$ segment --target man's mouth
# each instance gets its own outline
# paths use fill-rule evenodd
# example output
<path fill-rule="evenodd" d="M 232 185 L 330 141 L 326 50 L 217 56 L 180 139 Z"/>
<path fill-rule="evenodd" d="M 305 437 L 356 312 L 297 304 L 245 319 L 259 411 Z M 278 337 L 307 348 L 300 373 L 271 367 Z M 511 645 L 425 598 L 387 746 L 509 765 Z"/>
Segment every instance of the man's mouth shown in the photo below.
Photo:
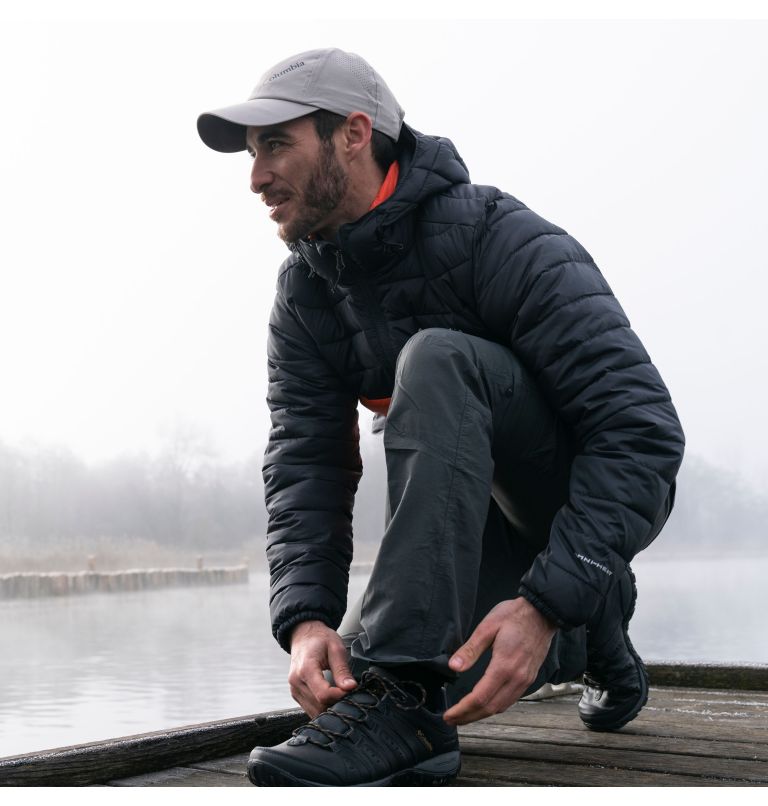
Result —
<path fill-rule="evenodd" d="M 277 220 L 277 219 L 284 207 L 289 202 L 289 197 L 273 197 L 271 198 L 265 198 L 264 201 L 270 209 L 269 217 L 273 220 Z"/>

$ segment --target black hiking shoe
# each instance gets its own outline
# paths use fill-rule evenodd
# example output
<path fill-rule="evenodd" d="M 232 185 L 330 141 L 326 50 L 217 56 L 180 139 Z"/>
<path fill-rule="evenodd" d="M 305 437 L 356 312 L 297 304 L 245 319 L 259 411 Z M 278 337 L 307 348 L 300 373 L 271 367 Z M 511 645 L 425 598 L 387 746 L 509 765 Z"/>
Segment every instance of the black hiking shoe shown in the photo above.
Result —
<path fill-rule="evenodd" d="M 627 564 L 626 571 L 616 583 L 596 615 L 587 625 L 587 667 L 583 680 L 585 686 L 578 708 L 580 718 L 589 729 L 597 731 L 614 731 L 622 727 L 637 716 L 648 700 L 648 679 L 644 664 L 632 645 L 628 633 L 628 626 L 634 612 L 637 594 L 634 575 Z"/>
<path fill-rule="evenodd" d="M 456 777 L 461 766 L 457 730 L 443 721 L 443 712 L 433 712 L 424 707 L 425 693 L 422 685 L 401 681 L 380 667 L 372 667 L 363 674 L 360 686 L 314 720 L 294 731 L 293 738 L 275 747 L 257 747 L 251 753 L 248 765 L 248 777 L 256 786 L 437 786 L 446 784 Z"/>

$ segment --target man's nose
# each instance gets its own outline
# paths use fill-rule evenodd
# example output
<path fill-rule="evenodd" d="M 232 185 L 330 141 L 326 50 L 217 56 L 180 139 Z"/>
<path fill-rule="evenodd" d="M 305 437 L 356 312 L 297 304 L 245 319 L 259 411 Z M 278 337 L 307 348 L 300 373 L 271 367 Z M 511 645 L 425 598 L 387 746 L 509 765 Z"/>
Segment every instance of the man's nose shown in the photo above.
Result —
<path fill-rule="evenodd" d="M 253 192 L 259 194 L 272 182 L 272 173 L 266 169 L 262 160 L 260 160 L 258 156 L 254 158 L 251 173 L 251 178 L 250 187 Z"/>

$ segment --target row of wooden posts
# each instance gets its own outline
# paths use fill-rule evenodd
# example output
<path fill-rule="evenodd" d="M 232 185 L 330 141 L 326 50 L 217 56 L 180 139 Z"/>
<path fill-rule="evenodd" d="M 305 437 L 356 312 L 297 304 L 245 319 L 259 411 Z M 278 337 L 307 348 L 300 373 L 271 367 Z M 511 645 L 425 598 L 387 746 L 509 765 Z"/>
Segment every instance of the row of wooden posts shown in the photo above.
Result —
<path fill-rule="evenodd" d="M 249 582 L 248 564 L 229 567 L 205 568 L 203 558 L 198 556 L 195 568 L 136 569 L 121 571 L 96 571 L 96 558 L 92 555 L 88 560 L 88 570 L 79 572 L 21 573 L 0 575 L 0 599 L 30 598 L 88 593 L 137 591 L 171 587 L 186 587 L 204 585 L 242 584 Z"/>

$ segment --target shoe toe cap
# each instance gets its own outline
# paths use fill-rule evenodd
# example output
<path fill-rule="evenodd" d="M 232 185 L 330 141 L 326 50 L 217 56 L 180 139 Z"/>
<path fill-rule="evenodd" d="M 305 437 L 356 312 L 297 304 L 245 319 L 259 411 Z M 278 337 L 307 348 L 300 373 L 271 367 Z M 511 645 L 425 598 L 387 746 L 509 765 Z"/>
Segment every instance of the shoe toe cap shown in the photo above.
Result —
<path fill-rule="evenodd" d="M 647 688 L 639 687 L 634 690 L 615 690 L 603 689 L 586 686 L 578 705 L 579 716 L 584 724 L 592 730 L 617 730 L 636 717 L 647 701 Z"/>
<path fill-rule="evenodd" d="M 274 748 L 256 747 L 250 754 L 247 769 L 250 781 L 259 786 L 299 786 L 304 785 L 337 786 L 341 783 L 329 768 L 328 759 L 329 751 L 309 743 L 291 748 L 284 743 Z"/>

